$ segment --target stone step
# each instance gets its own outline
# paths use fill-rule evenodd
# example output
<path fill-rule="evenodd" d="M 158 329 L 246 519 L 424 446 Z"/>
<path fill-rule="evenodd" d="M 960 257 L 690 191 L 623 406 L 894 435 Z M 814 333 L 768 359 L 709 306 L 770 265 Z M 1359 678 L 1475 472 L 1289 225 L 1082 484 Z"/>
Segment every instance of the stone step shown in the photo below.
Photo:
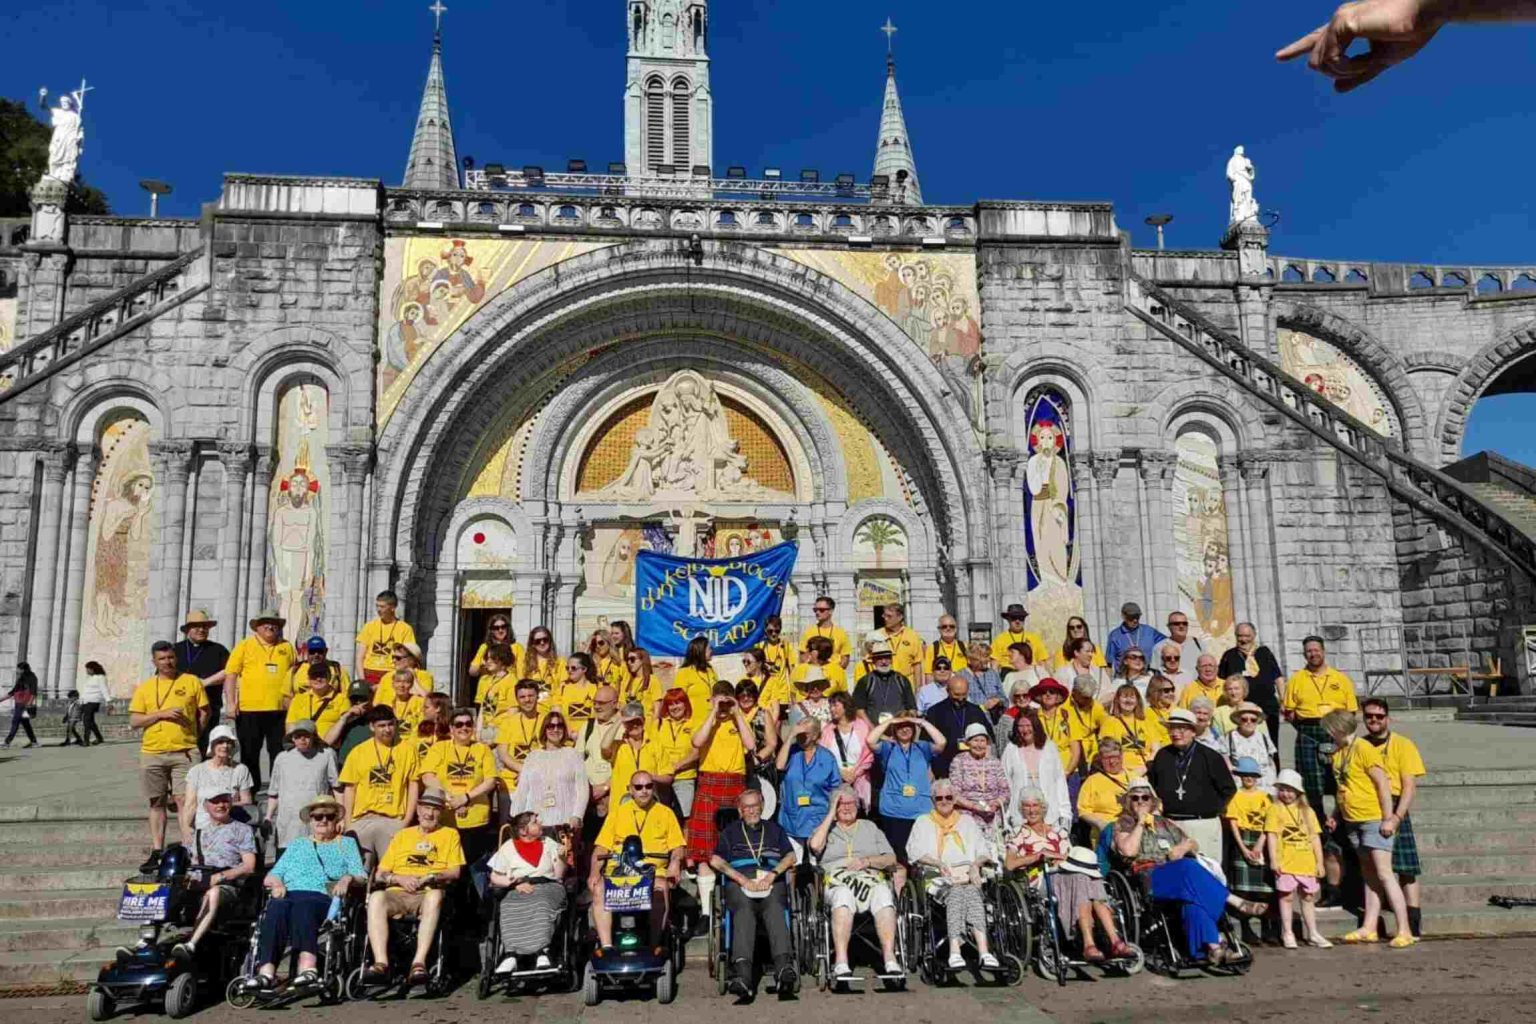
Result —
<path fill-rule="evenodd" d="M 35 893 L 18 891 L 10 888 L 0 889 L 0 920 L 79 918 L 93 920 L 113 917 L 116 913 L 122 889 L 121 877 L 111 887 L 70 890 L 55 890 Z"/>
<path fill-rule="evenodd" d="M 97 889 L 115 889 L 120 891 L 125 875 L 121 866 L 67 868 L 55 871 L 41 870 L 34 866 L 13 867 L 0 865 L 0 891 L 8 895 L 32 893 L 41 894 L 64 890 Z"/>
<path fill-rule="evenodd" d="M 1512 806 L 1506 810 L 1484 807 L 1472 807 L 1457 809 L 1420 809 L 1416 806 L 1412 813 L 1416 833 L 1443 832 L 1449 830 L 1473 830 L 1491 826 L 1527 826 L 1536 825 L 1536 807 L 1526 806 Z"/>
<path fill-rule="evenodd" d="M 86 983 L 96 980 L 103 965 L 112 960 L 114 955 L 114 947 L 93 947 L 85 949 L 50 949 L 46 948 L 0 952 L 0 988 L 66 982 Z"/>
<path fill-rule="evenodd" d="M 1458 713 L 1458 721 L 1514 727 L 1527 728 L 1536 727 L 1536 711 L 1529 712 L 1479 711 Z"/>
<path fill-rule="evenodd" d="M 101 947 L 115 947 L 122 944 L 132 945 L 138 938 L 138 926 L 121 923 L 114 918 L 103 919 L 69 918 L 57 919 L 26 919 L 0 920 L 0 952 L 34 949 L 59 949 L 82 950 Z"/>
<path fill-rule="evenodd" d="M 1527 879 L 1536 877 L 1536 848 L 1528 840 L 1518 848 L 1493 851 L 1456 850 L 1436 852 L 1433 856 L 1425 858 L 1425 870 L 1439 878 L 1455 878 L 1464 876 Z"/>
<path fill-rule="evenodd" d="M 145 816 L 134 818 L 107 819 L 94 821 L 33 821 L 0 823 L 0 849 L 16 846 L 48 846 L 54 848 L 75 844 L 112 845 L 125 852 L 131 858 L 135 852 L 141 855 L 149 847 Z M 180 833 L 173 817 L 167 828 L 168 842 L 178 842 Z"/>
<path fill-rule="evenodd" d="M 1503 807 L 1536 807 L 1536 785 L 1521 784 L 1512 785 L 1421 786 L 1415 795 L 1413 813 L 1417 819 L 1421 810 L 1457 809 Z"/>
<path fill-rule="evenodd" d="M 1502 877 L 1456 876 L 1452 878 L 1441 878 L 1432 873 L 1425 875 L 1422 881 L 1424 905 L 1440 908 L 1455 906 L 1485 906 L 1490 896 L 1499 895 L 1536 899 L 1536 877 L 1513 879 Z"/>
<path fill-rule="evenodd" d="M 109 868 L 123 878 L 133 875 L 147 850 L 147 842 L 140 837 L 124 842 L 105 840 L 82 840 L 72 843 L 62 843 L 47 847 L 20 845 L 7 848 L 3 859 L 7 867 L 18 870 L 26 868 L 42 869 Z"/>
<path fill-rule="evenodd" d="M 1480 937 L 1526 935 L 1536 934 L 1536 908 L 1522 908 L 1507 910 L 1485 905 L 1425 907 L 1423 914 L 1423 926 L 1426 934 L 1435 937 Z"/>
<path fill-rule="evenodd" d="M 1432 829 L 1421 827 L 1415 814 L 1414 828 L 1417 843 L 1422 854 L 1429 858 L 1459 852 L 1471 853 L 1536 850 L 1536 838 L 1530 830 L 1510 829 L 1485 830 L 1474 828 L 1468 829 L 1440 828 Z"/>

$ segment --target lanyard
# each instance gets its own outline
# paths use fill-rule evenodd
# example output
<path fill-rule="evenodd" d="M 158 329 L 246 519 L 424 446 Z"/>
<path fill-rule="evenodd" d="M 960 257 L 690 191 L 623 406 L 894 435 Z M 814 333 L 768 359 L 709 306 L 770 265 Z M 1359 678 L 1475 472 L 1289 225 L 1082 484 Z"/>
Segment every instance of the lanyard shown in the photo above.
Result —
<path fill-rule="evenodd" d="M 754 861 L 759 867 L 763 867 L 762 854 L 766 844 L 766 827 L 760 823 L 757 827 L 760 834 L 760 839 L 756 847 L 753 847 L 749 834 L 750 827 L 743 822 L 743 841 Z"/>
<path fill-rule="evenodd" d="M 1124 736 L 1129 742 L 1132 747 L 1139 751 L 1144 749 L 1144 745 L 1141 738 L 1133 727 L 1127 723 L 1121 715 L 1117 714 L 1114 719 L 1119 723 L 1124 731 Z"/>
<path fill-rule="evenodd" d="M 389 758 L 387 762 L 380 758 L 378 754 L 378 743 L 375 739 L 372 743 L 375 755 L 377 768 L 384 769 L 392 774 L 392 770 L 395 753 L 395 748 L 391 746 Z"/>
<path fill-rule="evenodd" d="M 169 685 L 164 695 L 161 694 L 159 681 L 161 677 L 157 676 L 154 683 L 155 697 L 155 710 L 163 710 L 165 706 L 164 701 L 173 695 L 177 679 L 174 678 L 169 681 Z"/>

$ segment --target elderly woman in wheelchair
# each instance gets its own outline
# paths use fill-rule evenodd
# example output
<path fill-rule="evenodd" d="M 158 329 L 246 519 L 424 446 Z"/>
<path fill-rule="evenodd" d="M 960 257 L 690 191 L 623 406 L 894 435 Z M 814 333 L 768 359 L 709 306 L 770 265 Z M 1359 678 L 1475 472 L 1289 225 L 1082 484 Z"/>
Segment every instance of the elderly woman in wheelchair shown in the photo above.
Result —
<path fill-rule="evenodd" d="M 489 860 L 490 882 L 493 892 L 501 893 L 499 910 L 500 959 L 495 974 L 517 970 L 519 957 L 535 956 L 534 970 L 547 970 L 553 967 L 549 954 L 549 947 L 565 911 L 568 895 L 563 883 L 568 869 L 570 850 L 568 833 L 564 843 L 545 836 L 543 823 L 536 812 L 526 811 L 516 814 L 511 823 L 511 836 Z"/>
<path fill-rule="evenodd" d="M 832 807 L 808 840 L 810 852 L 818 857 L 825 880 L 825 902 L 830 911 L 834 963 L 831 969 L 831 981 L 838 982 L 853 978 L 849 950 L 856 912 L 867 912 L 872 916 L 883 960 L 883 975 L 890 978 L 906 974 L 897 953 L 898 926 L 894 892 L 887 875 L 898 868 L 897 856 L 883 833 L 871 820 L 859 818 L 859 798 L 853 786 L 844 785 L 833 794 Z"/>
<path fill-rule="evenodd" d="M 969 927 L 982 970 L 998 971 L 1002 966 L 989 947 L 981 874 L 983 866 L 994 859 L 990 845 L 975 820 L 957 811 L 954 787 L 946 778 L 932 783 L 933 811 L 915 820 L 906 848 L 917 882 L 924 886 L 927 896 L 944 907 L 948 956 L 947 966 L 952 972 L 967 968 L 962 946 L 965 930 Z"/>

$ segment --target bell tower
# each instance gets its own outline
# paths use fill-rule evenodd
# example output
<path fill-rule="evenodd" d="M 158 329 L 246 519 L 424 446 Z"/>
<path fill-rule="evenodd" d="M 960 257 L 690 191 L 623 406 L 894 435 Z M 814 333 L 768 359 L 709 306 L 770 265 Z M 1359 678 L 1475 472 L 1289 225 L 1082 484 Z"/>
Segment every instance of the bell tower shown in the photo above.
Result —
<path fill-rule="evenodd" d="M 712 166 L 712 95 L 710 91 L 708 45 L 709 33 L 707 0 L 626 0 L 628 44 L 625 102 L 625 160 L 630 176 L 652 176 L 665 164 L 680 178 L 691 174 L 694 167 Z"/>

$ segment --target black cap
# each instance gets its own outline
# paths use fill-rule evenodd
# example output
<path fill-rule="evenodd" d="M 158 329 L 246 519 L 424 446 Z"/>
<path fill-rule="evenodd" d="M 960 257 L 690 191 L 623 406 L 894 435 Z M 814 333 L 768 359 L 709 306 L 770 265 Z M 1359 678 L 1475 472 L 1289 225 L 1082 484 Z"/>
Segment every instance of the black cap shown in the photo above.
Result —
<path fill-rule="evenodd" d="M 945 656 L 936 656 L 933 660 L 933 671 L 948 670 L 952 668 L 951 662 L 949 658 Z"/>
<path fill-rule="evenodd" d="M 348 699 L 354 701 L 371 699 L 373 695 L 373 688 L 364 680 L 355 680 L 351 684 L 348 690 Z"/>

